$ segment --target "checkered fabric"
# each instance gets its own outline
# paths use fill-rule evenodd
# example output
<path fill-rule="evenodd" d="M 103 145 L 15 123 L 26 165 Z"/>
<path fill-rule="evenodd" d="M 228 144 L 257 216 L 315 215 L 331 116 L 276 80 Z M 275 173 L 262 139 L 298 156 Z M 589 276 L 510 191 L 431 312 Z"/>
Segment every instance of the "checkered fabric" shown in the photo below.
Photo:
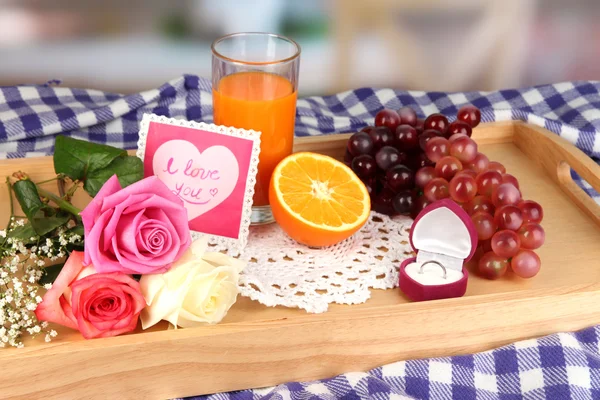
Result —
<path fill-rule="evenodd" d="M 557 334 L 540 339 L 521 342 L 485 353 L 457 357 L 399 362 L 364 373 L 351 373 L 318 382 L 290 383 L 273 388 L 212 395 L 209 399 L 330 399 L 334 398 L 461 399 L 600 399 L 600 327 L 593 327 L 574 334 Z M 137 143 L 138 122 L 145 112 L 212 123 L 211 89 L 209 80 L 187 75 L 163 85 L 158 89 L 127 96 L 97 91 L 59 87 L 57 82 L 34 86 L 0 87 L 0 158 L 31 157 L 52 154 L 55 135 L 62 134 L 128 149 L 134 148 Z M 401 91 L 365 88 L 326 97 L 312 97 L 298 100 L 296 134 L 302 136 L 352 132 L 372 123 L 375 115 L 382 107 L 396 109 L 402 106 L 412 106 L 420 117 L 437 112 L 453 117 L 460 106 L 470 103 L 482 109 L 482 121 L 521 120 L 544 127 L 574 144 L 594 159 L 600 158 L 600 82 L 563 82 L 561 83 L 516 90 L 456 93 Z M 587 193 L 600 202 L 600 195 L 585 182 L 574 176 Z"/>
<path fill-rule="evenodd" d="M 56 80 L 43 85 L 26 85 L 14 87 L 0 87 L 0 158 L 33 157 L 52 153 L 55 136 L 59 133 L 127 149 L 136 148 L 138 133 L 138 122 L 143 114 L 150 112 L 160 115 L 197 121 L 212 122 L 212 97 L 210 80 L 186 74 L 153 90 L 126 96 L 85 89 L 61 88 Z M 396 109 L 402 106 L 412 106 L 420 117 L 439 111 L 453 119 L 458 108 L 465 104 L 472 104 L 482 109 L 482 121 L 522 120 L 543 127 L 560 135 L 595 159 L 600 159 L 600 136 L 595 133 L 600 130 L 600 82 L 575 81 L 515 90 L 484 92 L 447 93 L 364 88 L 325 97 L 311 97 L 299 100 L 297 109 L 296 136 L 303 136 L 353 132 L 373 122 L 375 114 L 383 107 Z M 573 173 L 574 178 L 586 192 L 600 202 L 600 195 Z"/>

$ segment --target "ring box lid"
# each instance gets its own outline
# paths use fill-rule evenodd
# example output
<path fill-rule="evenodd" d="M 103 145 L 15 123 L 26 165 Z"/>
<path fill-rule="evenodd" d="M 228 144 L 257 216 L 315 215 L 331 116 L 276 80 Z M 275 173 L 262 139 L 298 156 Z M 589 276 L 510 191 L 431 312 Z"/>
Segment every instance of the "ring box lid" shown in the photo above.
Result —
<path fill-rule="evenodd" d="M 478 241 L 476 229 L 470 217 L 460 206 L 450 199 L 444 199 L 435 202 L 424 208 L 414 221 L 409 236 L 411 245 L 417 254 L 417 263 L 421 264 L 428 261 L 438 261 L 447 268 L 462 272 L 464 263 L 472 258 L 476 250 Z"/>

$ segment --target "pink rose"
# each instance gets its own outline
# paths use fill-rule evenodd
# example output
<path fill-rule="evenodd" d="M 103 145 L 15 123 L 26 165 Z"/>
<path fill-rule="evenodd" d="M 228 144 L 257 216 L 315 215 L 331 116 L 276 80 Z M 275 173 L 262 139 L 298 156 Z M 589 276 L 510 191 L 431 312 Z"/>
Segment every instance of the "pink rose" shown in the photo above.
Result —
<path fill-rule="evenodd" d="M 79 330 L 86 339 L 115 336 L 132 331 L 136 328 L 139 316 L 146 305 L 139 283 L 127 275 L 120 273 L 97 273 L 92 265 L 83 266 L 84 256 L 82 252 L 73 251 L 51 288 L 45 295 L 35 311 L 38 320 L 56 323 L 74 329 Z"/>
<path fill-rule="evenodd" d="M 155 176 L 146 178 L 122 189 L 116 176 L 112 176 L 105 184 L 81 214 L 85 233 L 85 263 L 95 265 L 98 272 L 123 272 L 129 274 L 143 274 L 162 273 L 168 270 L 173 262 L 185 252 L 191 243 L 187 212 L 181 199 L 169 190 L 167 186 Z"/>

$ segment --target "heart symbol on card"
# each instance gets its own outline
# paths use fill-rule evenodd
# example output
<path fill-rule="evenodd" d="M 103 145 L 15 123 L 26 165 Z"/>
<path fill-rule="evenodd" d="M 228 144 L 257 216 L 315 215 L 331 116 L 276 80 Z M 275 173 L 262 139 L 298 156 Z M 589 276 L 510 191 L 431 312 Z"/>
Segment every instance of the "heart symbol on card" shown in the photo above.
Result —
<path fill-rule="evenodd" d="M 239 165 L 237 159 L 230 149 L 221 145 L 210 146 L 202 152 L 193 144 L 185 140 L 172 140 L 162 144 L 155 152 L 152 163 L 155 175 L 174 193 L 182 199 L 188 212 L 188 220 L 191 220 L 211 210 L 228 198 L 233 191 L 237 183 L 239 175 Z"/>

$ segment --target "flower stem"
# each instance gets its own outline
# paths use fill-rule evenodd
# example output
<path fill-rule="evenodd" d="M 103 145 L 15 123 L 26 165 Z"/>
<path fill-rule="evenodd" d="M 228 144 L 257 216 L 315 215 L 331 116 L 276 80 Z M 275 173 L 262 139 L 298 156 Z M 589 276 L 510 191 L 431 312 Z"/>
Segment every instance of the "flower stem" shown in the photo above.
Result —
<path fill-rule="evenodd" d="M 64 197 L 66 197 L 67 200 L 71 199 L 75 192 L 79 187 L 79 182 L 77 181 L 75 181 L 73 185 L 68 191 Z"/>
<path fill-rule="evenodd" d="M 10 179 L 7 175 L 6 180 L 8 191 L 10 206 L 10 215 L 5 232 L 6 234 L 2 242 L 2 245 L 4 245 L 8 239 L 8 235 L 9 231 L 13 218 L 14 214 L 14 209 L 13 200 L 12 193 L 13 195 L 12 185 L 10 181 Z"/>
<path fill-rule="evenodd" d="M 54 177 L 43 181 L 37 182 L 36 183 L 37 186 L 47 183 L 52 182 L 56 180 L 61 179 L 61 175 L 58 175 Z"/>
<path fill-rule="evenodd" d="M 14 216 L 14 208 L 12 192 L 12 185 L 10 181 L 10 179 L 7 175 L 6 179 L 6 183 L 8 188 L 10 205 L 10 215 L 11 217 Z"/>
<path fill-rule="evenodd" d="M 46 197 L 55 203 L 59 208 L 72 214 L 73 214 L 80 222 L 81 218 L 79 214 L 82 211 L 53 193 L 46 190 L 38 187 L 38 193 L 43 196 Z"/>

